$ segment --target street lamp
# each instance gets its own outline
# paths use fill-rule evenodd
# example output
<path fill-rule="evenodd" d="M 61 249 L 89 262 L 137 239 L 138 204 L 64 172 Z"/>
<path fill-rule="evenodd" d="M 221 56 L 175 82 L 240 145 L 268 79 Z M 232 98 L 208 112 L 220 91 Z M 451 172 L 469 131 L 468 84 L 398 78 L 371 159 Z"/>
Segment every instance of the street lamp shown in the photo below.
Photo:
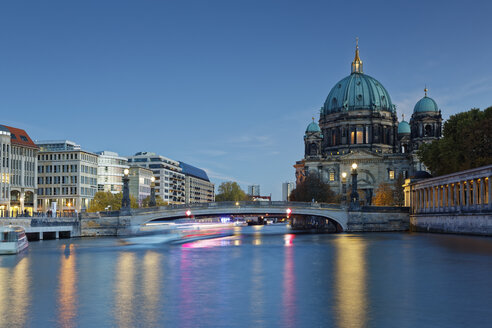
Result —
<path fill-rule="evenodd" d="M 353 162 L 352 167 L 352 191 L 350 197 L 351 197 L 350 206 L 351 209 L 358 209 L 359 207 L 359 195 L 357 191 L 357 164 Z"/>
<path fill-rule="evenodd" d="M 123 180 L 123 196 L 122 201 L 121 212 L 129 212 L 131 206 L 130 202 L 129 189 L 129 169 L 125 168 L 123 172 L 124 173 Z"/>
<path fill-rule="evenodd" d="M 155 189 L 155 178 L 153 175 L 151 178 L 151 192 L 150 196 L 149 207 L 153 207 L 156 206 Z"/>

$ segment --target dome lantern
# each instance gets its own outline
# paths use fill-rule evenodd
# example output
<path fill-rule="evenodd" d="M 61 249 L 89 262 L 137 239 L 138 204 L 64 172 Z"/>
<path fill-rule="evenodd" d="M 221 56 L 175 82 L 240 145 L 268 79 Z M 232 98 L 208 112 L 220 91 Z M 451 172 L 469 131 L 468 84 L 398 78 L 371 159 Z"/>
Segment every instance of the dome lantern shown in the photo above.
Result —
<path fill-rule="evenodd" d="M 356 39 L 356 48 L 354 61 L 352 62 L 351 69 L 351 73 L 363 73 L 363 64 L 361 60 L 360 61 L 359 53 L 358 40 L 358 36 Z"/>

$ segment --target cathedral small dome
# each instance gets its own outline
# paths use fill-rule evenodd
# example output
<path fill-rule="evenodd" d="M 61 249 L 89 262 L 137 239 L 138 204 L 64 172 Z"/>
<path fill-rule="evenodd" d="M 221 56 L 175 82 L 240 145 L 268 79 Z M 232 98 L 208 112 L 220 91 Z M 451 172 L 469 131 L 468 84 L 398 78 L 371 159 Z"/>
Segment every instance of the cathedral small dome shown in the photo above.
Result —
<path fill-rule="evenodd" d="M 409 123 L 404 120 L 398 124 L 398 134 L 410 134 L 411 132 L 410 126 Z"/>
<path fill-rule="evenodd" d="M 417 102 L 414 108 L 414 113 L 423 112 L 438 112 L 439 110 L 436 102 L 431 98 L 427 96 L 427 88 L 424 89 L 425 95 L 425 96 Z"/>
<path fill-rule="evenodd" d="M 321 132 L 321 130 L 318 124 L 313 120 L 313 122 L 312 122 L 307 126 L 306 133 L 312 133 Z"/>

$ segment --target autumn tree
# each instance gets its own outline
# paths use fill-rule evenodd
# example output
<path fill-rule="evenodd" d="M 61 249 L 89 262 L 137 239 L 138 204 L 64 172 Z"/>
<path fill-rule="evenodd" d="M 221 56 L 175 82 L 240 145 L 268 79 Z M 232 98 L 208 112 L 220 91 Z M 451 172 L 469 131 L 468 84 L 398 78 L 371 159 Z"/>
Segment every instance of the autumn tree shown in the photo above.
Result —
<path fill-rule="evenodd" d="M 220 184 L 218 188 L 218 192 L 215 197 L 215 200 L 219 202 L 222 201 L 243 201 L 248 199 L 246 194 L 236 182 L 228 181 L 230 182 L 224 182 Z"/>
<path fill-rule="evenodd" d="M 120 210 L 123 197 L 122 193 L 115 194 L 108 192 L 98 191 L 94 196 L 94 198 L 90 201 L 89 208 L 86 210 L 89 212 L 95 212 L 104 211 L 108 208 L 113 211 Z M 138 204 L 135 198 L 130 195 L 131 208 L 138 208 Z"/>
<path fill-rule="evenodd" d="M 384 182 L 377 187 L 375 194 L 372 200 L 373 205 L 378 206 L 390 206 L 394 205 L 394 190 L 391 184 Z"/>
<path fill-rule="evenodd" d="M 155 198 L 156 202 L 156 206 L 167 206 L 168 204 L 169 203 L 165 201 L 158 195 L 156 195 Z M 140 207 L 149 207 L 150 201 L 150 196 L 148 196 L 142 200 L 142 206 Z"/>
<path fill-rule="evenodd" d="M 483 111 L 475 109 L 453 115 L 445 122 L 443 132 L 443 138 L 420 146 L 418 153 L 419 158 L 434 175 L 437 176 L 487 165 L 492 163 L 492 106 Z"/>
<path fill-rule="evenodd" d="M 309 173 L 306 177 L 303 182 L 297 184 L 296 188 L 292 190 L 291 194 L 289 198 L 291 201 L 310 202 L 314 200 L 318 202 L 332 203 L 338 201 L 336 194 L 332 191 L 327 183 L 325 183 L 317 173 Z"/>

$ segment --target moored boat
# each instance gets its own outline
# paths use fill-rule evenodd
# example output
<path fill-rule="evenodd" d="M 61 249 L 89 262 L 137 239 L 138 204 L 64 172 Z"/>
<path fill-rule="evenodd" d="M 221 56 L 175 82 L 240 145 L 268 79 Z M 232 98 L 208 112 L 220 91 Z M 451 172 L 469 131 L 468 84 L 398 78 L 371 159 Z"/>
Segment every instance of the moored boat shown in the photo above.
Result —
<path fill-rule="evenodd" d="M 9 226 L 0 227 L 0 254 L 16 254 L 20 252 L 28 247 L 28 241 L 25 232 L 24 228 L 20 226 L 9 225 Z"/>

